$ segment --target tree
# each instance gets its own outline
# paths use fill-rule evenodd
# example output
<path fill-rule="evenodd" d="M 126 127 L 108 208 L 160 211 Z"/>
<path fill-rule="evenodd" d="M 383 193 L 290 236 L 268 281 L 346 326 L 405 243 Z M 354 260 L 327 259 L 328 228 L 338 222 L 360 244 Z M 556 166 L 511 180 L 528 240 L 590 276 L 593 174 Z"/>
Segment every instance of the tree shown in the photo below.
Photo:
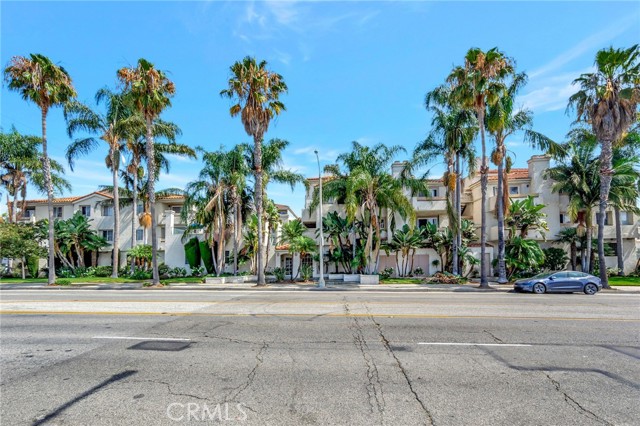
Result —
<path fill-rule="evenodd" d="M 510 240 L 505 249 L 506 255 L 505 257 L 508 270 L 508 277 L 510 278 L 517 272 L 534 272 L 545 262 L 545 255 L 538 243 L 534 240 L 524 238 L 519 235 Z"/>
<path fill-rule="evenodd" d="M 95 99 L 97 104 L 105 103 L 106 111 L 102 114 L 95 112 L 89 107 L 77 101 L 66 104 L 64 111 L 67 122 L 67 131 L 70 138 L 79 132 L 84 132 L 95 135 L 108 146 L 108 163 L 112 172 L 113 198 L 114 203 L 113 244 L 113 259 L 112 278 L 117 278 L 119 266 L 120 207 L 118 186 L 119 182 L 118 172 L 121 152 L 125 149 L 126 139 L 131 136 L 136 124 L 133 119 L 138 118 L 134 115 L 132 106 L 126 102 L 126 96 L 103 88 L 96 93 Z M 99 140 L 93 137 L 85 137 L 72 142 L 67 149 L 66 156 L 72 171 L 75 159 L 92 151 L 100 144 Z"/>
<path fill-rule="evenodd" d="M 576 267 L 577 247 L 580 242 L 581 238 L 577 234 L 577 229 L 572 227 L 563 229 L 558 233 L 557 238 L 555 242 L 558 243 L 569 244 L 570 248 L 570 256 L 569 260 L 572 270 L 575 271 Z"/>
<path fill-rule="evenodd" d="M 268 70 L 266 61 L 257 62 L 254 58 L 247 56 L 241 61 L 236 62 L 230 67 L 231 75 L 228 81 L 228 88 L 221 91 L 220 95 L 231 99 L 235 102 L 230 108 L 230 113 L 232 117 L 240 115 L 246 133 L 254 139 L 253 161 L 255 184 L 254 193 L 258 227 L 257 285 L 261 286 L 266 285 L 264 272 L 263 245 L 263 201 L 262 144 L 264 135 L 267 131 L 271 120 L 285 110 L 285 106 L 279 99 L 280 95 L 287 91 L 287 87 L 281 75 Z"/>
<path fill-rule="evenodd" d="M 598 246 L 600 278 L 604 288 L 609 288 L 606 270 L 604 239 L 604 223 L 611 185 L 612 177 L 614 173 L 612 164 L 613 146 L 637 120 L 638 102 L 640 102 L 640 49 L 637 44 L 627 49 L 606 48 L 597 52 L 595 60 L 596 72 L 583 74 L 572 83 L 580 86 L 580 90 L 569 98 L 569 109 L 575 109 L 577 116 L 576 121 L 583 121 L 589 123 L 600 145 L 600 184 L 598 226 Z"/>
<path fill-rule="evenodd" d="M 413 271 L 413 261 L 416 249 L 421 247 L 422 238 L 419 230 L 412 229 L 406 223 L 403 227 L 395 231 L 390 242 L 383 243 L 382 247 L 388 255 L 390 251 L 395 253 L 397 271 L 399 276 L 402 277 L 410 275 Z M 401 261 L 398 257 L 399 253 L 402 257 Z"/>
<path fill-rule="evenodd" d="M 307 228 L 300 219 L 295 219 L 282 224 L 279 244 L 288 246 L 288 251 L 293 254 L 300 253 L 300 265 L 302 262 L 302 255 L 300 252 L 301 244 L 303 249 L 306 249 L 307 241 L 301 241 Z M 296 278 L 300 270 L 300 267 L 294 278 Z"/>
<path fill-rule="evenodd" d="M 542 266 L 547 270 L 552 271 L 563 270 L 569 260 L 566 253 L 563 249 L 551 247 L 549 248 L 542 249 L 545 256 L 544 262 Z M 575 258 L 574 261 L 575 264 Z"/>
<path fill-rule="evenodd" d="M 225 179 L 230 190 L 230 200 L 233 207 L 233 224 L 234 228 L 233 235 L 233 272 L 236 276 L 238 272 L 238 258 L 243 219 L 243 208 L 246 202 L 249 199 L 247 191 L 247 177 L 249 173 L 249 167 L 245 159 L 243 146 L 237 145 L 227 153 L 224 168 Z"/>
<path fill-rule="evenodd" d="M 289 251 L 293 253 L 298 253 L 299 259 L 299 267 L 295 277 L 293 277 L 294 281 L 299 275 L 302 268 L 303 259 L 306 255 L 313 253 L 317 251 L 317 244 L 315 240 L 307 236 L 301 235 L 291 240 Z"/>
<path fill-rule="evenodd" d="M 47 193 L 44 174 L 42 168 L 42 159 L 40 151 L 41 138 L 34 136 L 22 135 L 13 127 L 10 133 L 0 133 L 0 186 L 6 190 L 9 196 L 13 197 L 13 201 L 9 204 L 9 221 L 15 223 L 21 218 L 25 210 L 28 184 L 35 186 L 38 191 L 45 194 Z M 61 176 L 64 172 L 63 166 L 54 160 L 50 159 L 51 175 L 54 192 L 58 193 L 71 188 L 70 183 Z M 18 197 L 22 199 L 18 210 Z"/>
<path fill-rule="evenodd" d="M 509 229 L 509 240 L 514 238 L 518 231 L 521 238 L 527 238 L 529 230 L 537 230 L 541 237 L 545 238 L 544 231 L 548 231 L 547 221 L 545 220 L 546 214 L 542 211 L 546 206 L 542 204 L 535 204 L 535 198 L 529 195 L 524 199 L 512 201 L 506 216 L 506 224 Z"/>
<path fill-rule="evenodd" d="M 472 145 L 473 140 L 478 130 L 473 111 L 459 107 L 452 97 L 450 88 L 446 86 L 441 86 L 428 93 L 425 99 L 425 105 L 428 110 L 433 112 L 432 129 L 427 138 L 415 147 L 411 164 L 413 168 L 430 163 L 434 158 L 440 158 L 444 152 L 447 169 L 443 177 L 447 193 L 447 208 L 450 226 L 455 234 L 452 258 L 454 274 L 459 275 L 458 249 L 461 245 L 459 229 L 461 225 L 461 207 L 460 196 L 461 176 L 460 161 L 461 157 L 465 159 L 470 173 L 475 170 L 475 151 Z M 423 177 L 427 179 L 428 171 Z"/>
<path fill-rule="evenodd" d="M 262 145 L 262 197 L 263 201 L 262 206 L 263 210 L 261 223 L 262 225 L 262 246 L 269 250 L 268 237 L 270 233 L 269 223 L 274 221 L 269 219 L 267 210 L 272 202 L 267 195 L 267 188 L 269 183 L 272 182 L 289 185 L 293 192 L 296 184 L 301 183 L 307 185 L 305 177 L 301 174 L 283 167 L 283 152 L 290 143 L 286 140 L 275 138 Z M 245 156 L 245 160 L 251 169 L 255 171 L 255 158 L 253 148 L 249 145 L 244 145 Z M 268 252 L 265 258 L 268 259 Z"/>
<path fill-rule="evenodd" d="M 158 270 L 157 252 L 158 246 L 157 238 L 155 201 L 155 161 L 153 127 L 154 120 L 158 118 L 162 111 L 171 105 L 170 99 L 175 93 L 175 84 L 167 78 L 164 72 L 156 69 L 153 64 L 141 58 L 135 68 L 124 67 L 118 71 L 117 75 L 135 108 L 141 113 L 145 121 L 146 129 L 146 146 L 147 168 L 149 177 L 148 184 L 148 192 L 151 212 L 152 256 L 152 285 L 160 285 Z"/>
<path fill-rule="evenodd" d="M 507 90 L 503 80 L 514 71 L 512 60 L 506 56 L 495 47 L 485 52 L 478 48 L 472 48 L 466 54 L 464 67 L 460 66 L 453 69 L 447 79 L 453 86 L 453 98 L 464 107 L 472 108 L 475 112 L 480 130 L 482 149 L 482 162 L 480 170 L 481 176 L 481 190 L 482 194 L 481 207 L 481 287 L 488 287 L 485 262 L 486 244 L 486 197 L 488 178 L 488 167 L 486 151 L 485 130 L 485 119 L 487 105 L 494 105 Z"/>
<path fill-rule="evenodd" d="M 55 285 L 54 251 L 53 204 L 53 197 L 54 189 L 51 174 L 51 165 L 47 148 L 47 117 L 49 110 L 53 107 L 64 105 L 76 97 L 76 92 L 73 86 L 71 78 L 64 68 L 55 64 L 46 56 L 39 54 L 30 54 L 29 58 L 20 56 L 13 57 L 4 71 L 4 78 L 8 83 L 9 89 L 19 92 L 24 100 L 30 101 L 37 105 L 41 112 L 43 170 L 47 192 L 49 225 L 48 234 L 48 285 Z"/>
<path fill-rule="evenodd" d="M 338 266 L 340 263 L 345 273 L 352 274 L 352 269 L 351 261 L 353 257 L 353 244 L 350 243 L 349 234 L 353 231 L 354 226 L 349 219 L 341 217 L 338 212 L 334 211 L 327 214 L 322 220 L 323 232 L 329 241 L 329 259 L 335 263 L 336 273 L 338 273 Z"/>
<path fill-rule="evenodd" d="M 376 273 L 378 269 L 379 255 L 382 241 L 380 221 L 382 210 L 386 209 L 387 218 L 394 222 L 394 213 L 414 223 L 415 212 L 411 203 L 405 194 L 405 188 L 413 193 L 426 192 L 426 186 L 423 180 L 415 178 L 404 172 L 397 179 L 387 172 L 396 155 L 405 149 L 399 146 L 387 146 L 379 144 L 369 148 L 356 142 L 352 142 L 352 151 L 338 156 L 336 164 L 325 166 L 325 171 L 331 175 L 324 186 L 323 195 L 324 200 L 335 199 L 344 203 L 347 217 L 351 222 L 358 218 L 365 226 L 367 233 L 364 251 L 366 257 L 365 268 L 366 273 Z M 312 212 L 318 205 L 318 195 L 315 190 L 311 207 Z"/>
<path fill-rule="evenodd" d="M 34 258 L 38 259 L 42 256 L 46 256 L 46 250 L 41 246 L 36 234 L 36 230 L 34 226 L 29 224 L 0 223 L 0 258 L 17 259 L 21 261 L 21 273 L 22 279 L 25 279 L 25 266 L 30 258 Z"/>

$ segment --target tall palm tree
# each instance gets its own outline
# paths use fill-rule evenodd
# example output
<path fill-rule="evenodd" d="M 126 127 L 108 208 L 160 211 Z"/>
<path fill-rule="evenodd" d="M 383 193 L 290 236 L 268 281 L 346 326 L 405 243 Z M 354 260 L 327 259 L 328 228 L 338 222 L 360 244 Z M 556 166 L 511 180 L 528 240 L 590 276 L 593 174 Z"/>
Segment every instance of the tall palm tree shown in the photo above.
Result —
<path fill-rule="evenodd" d="M 233 250 L 234 254 L 233 259 L 233 272 L 236 276 L 238 272 L 238 257 L 242 228 L 242 219 L 243 201 L 247 199 L 246 195 L 247 185 L 247 177 L 249 173 L 249 167 L 244 156 L 244 147 L 241 145 L 237 145 L 227 153 L 224 166 L 225 179 L 230 190 L 230 200 L 233 207 Z"/>
<path fill-rule="evenodd" d="M 637 119 L 638 103 L 640 99 L 640 49 L 637 44 L 627 49 L 615 49 L 611 47 L 598 51 L 595 60 L 596 72 L 583 74 L 572 83 L 580 86 L 580 90 L 569 98 L 569 107 L 577 112 L 577 120 L 589 123 L 600 145 L 600 188 L 598 224 L 598 248 L 600 277 L 604 288 L 609 288 L 605 259 L 604 240 L 604 223 L 613 173 L 612 165 L 613 147 L 614 142 L 618 141 Z"/>
<path fill-rule="evenodd" d="M 465 158 L 471 172 L 475 166 L 475 152 L 472 145 L 473 139 L 478 131 L 473 111 L 459 107 L 452 98 L 450 88 L 446 86 L 441 86 L 428 93 L 425 99 L 425 105 L 427 109 L 433 112 L 432 129 L 427 138 L 416 146 L 411 163 L 413 168 L 428 164 L 434 159 L 441 157 L 444 151 L 447 170 L 444 176 L 444 182 L 447 192 L 447 206 L 450 226 L 455 235 L 452 258 L 453 272 L 456 275 L 460 274 L 458 257 L 458 250 L 461 244 L 459 232 L 461 217 L 460 187 L 461 181 L 460 158 Z M 424 178 L 428 177 L 426 172 Z"/>
<path fill-rule="evenodd" d="M 153 64 L 141 58 L 135 68 L 124 67 L 118 71 L 117 75 L 129 97 L 134 104 L 136 109 L 141 113 L 145 121 L 146 133 L 146 146 L 147 168 L 150 177 L 155 176 L 155 162 L 153 128 L 153 123 L 165 109 L 171 105 L 170 98 L 175 94 L 175 84 L 167 78 L 164 72 L 156 69 Z M 148 190 L 151 213 L 152 257 L 152 285 L 160 285 L 158 269 L 157 251 L 158 247 L 155 211 L 155 180 L 151 177 L 148 181 Z"/>
<path fill-rule="evenodd" d="M 307 185 L 306 178 L 301 174 L 289 169 L 284 169 L 283 153 L 290 143 L 282 139 L 274 138 L 262 144 L 262 196 L 263 202 L 262 227 L 263 246 L 268 251 L 269 247 L 268 242 L 268 216 L 266 210 L 270 202 L 267 193 L 267 188 L 270 182 L 275 182 L 281 184 L 289 185 L 293 192 L 297 183 Z M 255 158 L 253 150 L 251 146 L 244 144 L 245 160 L 251 169 L 255 170 Z M 267 255 L 265 262 L 268 261 L 268 252 Z"/>
<path fill-rule="evenodd" d="M 10 133 L 0 133 L 0 188 L 4 188 L 9 196 L 13 197 L 13 201 L 9 204 L 9 222 L 15 223 L 23 216 L 26 206 L 27 188 L 30 183 L 40 192 L 46 194 L 47 190 L 42 165 L 42 160 L 40 150 L 41 141 L 39 137 L 20 134 L 14 127 Z M 71 190 L 70 183 L 61 176 L 64 172 L 63 166 L 50 158 L 51 176 L 54 192 L 61 193 L 66 189 Z M 18 210 L 18 197 L 21 197 L 20 212 Z"/>
<path fill-rule="evenodd" d="M 504 80 L 508 75 L 514 73 L 513 61 L 496 48 L 492 48 L 485 52 L 478 48 L 471 48 L 465 56 L 465 65 L 454 68 L 446 80 L 453 85 L 453 96 L 463 107 L 472 108 L 475 112 L 480 130 L 482 149 L 482 161 L 480 170 L 481 176 L 481 191 L 482 195 L 481 204 L 481 287 L 488 287 L 486 260 L 485 256 L 486 250 L 486 196 L 488 180 L 488 165 L 486 152 L 485 129 L 486 106 L 494 105 L 506 91 Z"/>
<path fill-rule="evenodd" d="M 30 54 L 29 58 L 20 56 L 13 57 L 4 71 L 4 77 L 8 84 L 9 89 L 19 92 L 24 100 L 30 101 L 36 104 L 41 112 L 42 142 L 43 168 L 47 191 L 49 227 L 48 232 L 48 283 L 52 286 L 55 282 L 55 270 L 53 200 L 53 185 L 51 175 L 51 166 L 47 148 L 47 117 L 49 110 L 53 107 L 64 105 L 76 97 L 76 92 L 73 86 L 71 78 L 66 70 L 62 67 L 53 63 L 48 57 L 40 54 Z"/>
<path fill-rule="evenodd" d="M 253 161 L 255 182 L 255 205 L 258 222 L 258 231 L 257 282 L 259 286 L 266 285 L 264 270 L 263 245 L 264 247 L 262 222 L 263 202 L 262 143 L 264 135 L 267 131 L 271 120 L 285 110 L 285 106 L 279 99 L 280 95 L 287 91 L 287 87 L 282 76 L 274 72 L 268 70 L 266 61 L 258 62 L 253 58 L 247 56 L 241 61 L 236 62 L 230 67 L 231 75 L 228 81 L 228 88 L 221 91 L 221 96 L 228 97 L 235 102 L 230 108 L 230 113 L 232 117 L 240 115 L 246 133 L 254 139 Z"/>
<path fill-rule="evenodd" d="M 570 250 L 570 262 L 571 268 L 574 272 L 576 270 L 576 266 L 577 248 L 579 243 L 581 239 L 577 234 L 576 228 L 565 228 L 560 231 L 557 236 L 556 242 L 558 243 L 569 244 Z"/>
<path fill-rule="evenodd" d="M 66 105 L 64 110 L 69 137 L 72 137 L 79 132 L 83 132 L 95 135 L 106 144 L 108 148 L 107 163 L 112 172 L 112 178 L 114 205 L 112 272 L 112 278 L 117 278 L 120 264 L 119 259 L 120 219 L 119 180 L 118 176 L 120 155 L 126 146 L 126 139 L 130 137 L 136 125 L 135 120 L 136 116 L 130 104 L 127 104 L 125 95 L 103 88 L 96 93 L 95 100 L 98 105 L 104 102 L 106 109 L 103 113 L 95 112 L 88 106 L 76 101 Z M 101 143 L 94 137 L 85 137 L 72 142 L 67 149 L 66 156 L 72 171 L 75 159 L 92 151 Z"/>
<path fill-rule="evenodd" d="M 135 234 L 136 224 L 142 219 L 145 224 L 144 231 L 146 237 L 147 228 L 151 226 L 151 216 L 148 203 L 143 203 L 143 216 L 138 216 L 137 210 L 138 198 L 141 193 L 133 188 L 139 188 L 138 182 L 144 178 L 145 174 L 142 163 L 146 158 L 146 122 L 143 126 L 127 138 L 125 151 L 129 157 L 123 175 L 131 195 L 133 207 L 131 230 L 131 248 L 135 247 Z M 170 163 L 165 154 L 184 156 L 195 159 L 197 156 L 194 149 L 186 145 L 175 142 L 177 136 L 181 135 L 181 131 L 178 126 L 173 123 L 159 119 L 153 121 L 152 131 L 154 139 L 154 150 L 156 169 L 156 181 L 159 177 L 162 169 L 168 174 Z M 135 267 L 135 259 L 132 258 L 130 267 L 133 274 Z M 158 138 L 163 138 L 167 142 L 157 143 Z"/>

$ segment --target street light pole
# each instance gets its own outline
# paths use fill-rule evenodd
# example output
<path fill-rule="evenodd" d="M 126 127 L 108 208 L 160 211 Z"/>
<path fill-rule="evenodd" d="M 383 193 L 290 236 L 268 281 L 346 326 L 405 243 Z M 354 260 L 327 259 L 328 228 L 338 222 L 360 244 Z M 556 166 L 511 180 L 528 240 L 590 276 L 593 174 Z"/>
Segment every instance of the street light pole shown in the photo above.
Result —
<path fill-rule="evenodd" d="M 322 186 L 323 184 L 318 152 L 316 149 L 314 152 L 316 155 L 318 165 L 319 175 L 319 197 L 320 235 L 319 253 L 320 273 L 318 284 L 318 288 L 325 288 L 324 272 L 323 251 L 323 245 L 324 241 L 323 232 L 323 201 Z"/>

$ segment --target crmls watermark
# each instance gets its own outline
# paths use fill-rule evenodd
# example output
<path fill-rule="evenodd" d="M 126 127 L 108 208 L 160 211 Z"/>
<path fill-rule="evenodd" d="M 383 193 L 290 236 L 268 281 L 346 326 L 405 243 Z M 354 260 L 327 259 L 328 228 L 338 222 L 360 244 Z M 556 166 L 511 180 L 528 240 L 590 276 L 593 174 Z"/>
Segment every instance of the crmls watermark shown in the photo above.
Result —
<path fill-rule="evenodd" d="M 202 404 L 192 402 L 187 404 L 181 403 L 172 403 L 168 405 L 166 412 L 169 419 L 178 422 L 186 422 L 195 421 L 199 422 L 216 420 L 220 422 L 227 421 L 245 421 L 248 417 L 246 412 L 242 403 L 234 404 L 225 403 L 212 405 Z"/>

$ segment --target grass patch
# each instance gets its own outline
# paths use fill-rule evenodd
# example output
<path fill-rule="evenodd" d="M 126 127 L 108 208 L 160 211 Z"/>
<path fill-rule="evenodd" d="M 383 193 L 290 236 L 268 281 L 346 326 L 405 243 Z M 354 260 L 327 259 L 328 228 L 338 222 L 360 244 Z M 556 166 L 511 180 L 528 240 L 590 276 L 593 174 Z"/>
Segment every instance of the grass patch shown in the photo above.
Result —
<path fill-rule="evenodd" d="M 615 276 L 613 277 L 609 277 L 609 285 L 614 286 L 640 286 L 640 277 L 623 277 Z"/>
<path fill-rule="evenodd" d="M 182 278 L 171 278 L 163 280 L 161 280 L 162 285 L 163 284 L 180 283 L 203 283 L 205 278 L 203 277 L 184 277 Z"/>
<path fill-rule="evenodd" d="M 382 284 L 419 284 L 423 283 L 423 280 L 419 278 L 387 278 L 389 279 L 384 279 L 380 280 L 381 285 Z"/>

